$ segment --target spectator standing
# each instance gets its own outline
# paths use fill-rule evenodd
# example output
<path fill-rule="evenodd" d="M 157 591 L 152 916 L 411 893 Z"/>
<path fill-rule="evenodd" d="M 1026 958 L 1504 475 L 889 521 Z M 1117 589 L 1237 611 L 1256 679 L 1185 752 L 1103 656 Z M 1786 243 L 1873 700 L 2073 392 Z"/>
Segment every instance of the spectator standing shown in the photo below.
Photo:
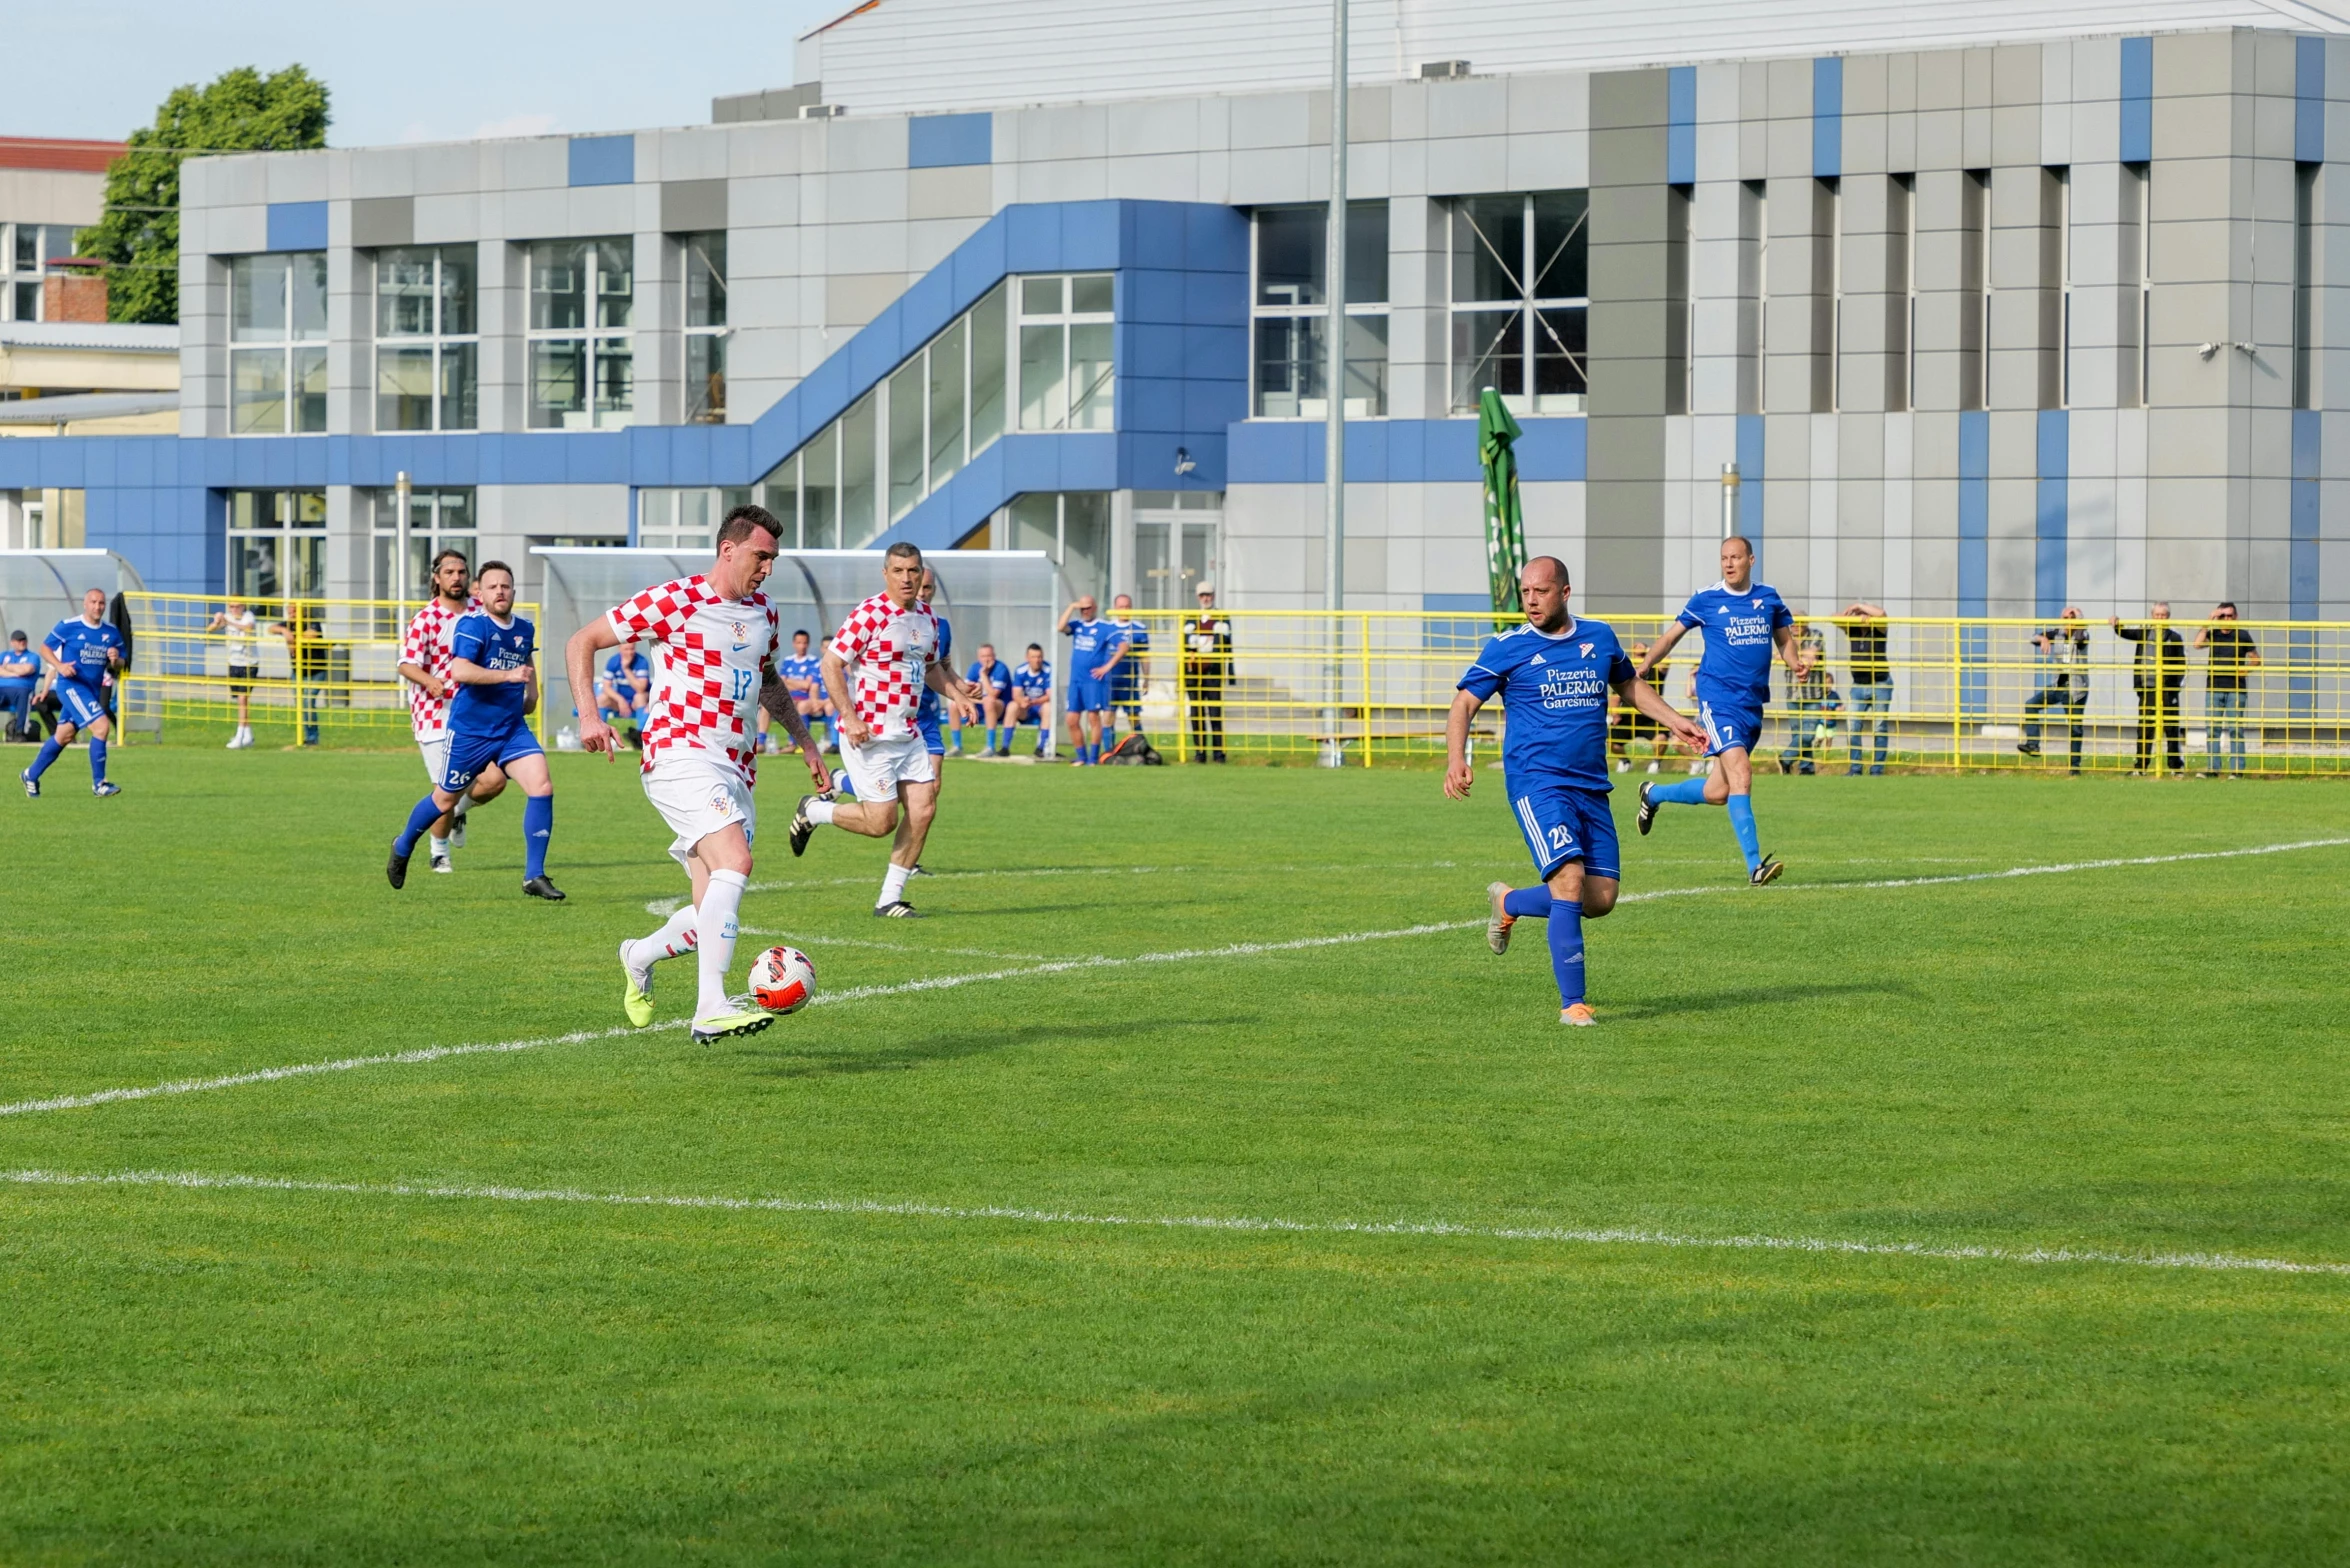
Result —
<path fill-rule="evenodd" d="M 2234 602 L 2222 601 L 2212 611 L 2212 624 L 2198 631 L 2193 646 L 2208 649 L 2206 726 L 2207 730 L 2207 777 L 2220 777 L 2222 730 L 2230 737 L 2233 772 L 2240 776 L 2246 771 L 2247 759 L 2243 727 L 2248 698 L 2248 669 L 2259 668 L 2263 662 L 2251 635 L 2237 623 L 2238 613 Z"/>
<path fill-rule="evenodd" d="M 2059 622 L 2036 633 L 2032 642 L 2043 672 L 2039 689 L 2024 705 L 2023 737 L 2016 748 L 2028 757 L 2041 755 L 2042 717 L 2052 710 L 2062 710 L 2068 718 L 2071 775 L 2081 773 L 2085 714 L 2089 693 L 2089 631 L 2078 608 L 2068 607 L 2060 613 Z"/>
<path fill-rule="evenodd" d="M 2186 643 L 2179 633 L 2167 625 L 2172 613 L 2167 601 L 2152 604 L 2148 623 L 2124 626 L 2117 617 L 2109 617 L 2109 624 L 2120 638 L 2137 643 L 2132 680 L 2139 708 L 2134 770 L 2139 773 L 2154 772 L 2157 740 L 2161 741 L 2170 773 L 2183 772 L 2182 733 L 2179 721 L 2179 698 L 2185 675 Z"/>
<path fill-rule="evenodd" d="M 1778 757 L 1780 773 L 1798 772 L 1806 776 L 1816 774 L 1814 747 L 1821 727 L 1819 715 L 1826 710 L 1832 689 L 1824 640 L 1815 626 L 1807 622 L 1797 622 L 1797 647 L 1802 652 L 1803 674 L 1791 678 L 1789 690 L 1790 724 L 1789 742 Z"/>
<path fill-rule="evenodd" d="M 237 709 L 236 730 L 224 749 L 248 749 L 254 744 L 250 723 L 250 700 L 259 665 L 257 617 L 245 602 L 231 598 L 223 610 L 214 614 L 206 629 L 207 633 L 219 632 L 223 638 L 227 669 L 228 689 Z"/>
<path fill-rule="evenodd" d="M 1194 762 L 1226 763 L 1223 709 L 1232 663 L 1232 640 L 1229 619 L 1216 608 L 1214 584 L 1204 581 L 1197 588 L 1198 610 L 1182 622 L 1181 678 L 1188 714 L 1190 748 Z"/>
<path fill-rule="evenodd" d="M 1118 711 L 1127 714 L 1130 731 L 1139 734 L 1143 731 L 1142 704 L 1147 689 L 1149 636 L 1149 624 L 1135 614 L 1131 595 L 1119 594 L 1114 597 L 1112 621 L 1119 628 L 1123 641 L 1124 653 L 1112 673 L 1112 710 L 1105 723 L 1113 730 Z"/>
<path fill-rule="evenodd" d="M 30 648 L 27 634 L 22 629 L 10 632 L 6 653 L 0 655 L 0 705 L 7 709 L 6 740 L 32 740 L 31 709 L 40 682 L 41 660 Z"/>
<path fill-rule="evenodd" d="M 301 746 L 314 747 L 320 745 L 320 719 L 325 697 L 323 687 L 328 665 L 328 647 L 318 620 L 318 608 L 296 601 L 289 603 L 287 619 L 277 628 L 285 640 L 299 693 L 301 724 Z"/>
<path fill-rule="evenodd" d="M 1064 708 L 1075 753 L 1074 766 L 1093 766 L 1101 760 L 1105 723 L 1115 723 L 1111 697 L 1112 683 L 1126 650 L 1119 624 L 1099 616 L 1093 595 L 1085 595 L 1070 606 L 1063 616 L 1062 633 L 1072 640 Z"/>
<path fill-rule="evenodd" d="M 1849 751 L 1848 777 L 1862 774 L 1862 736 L 1874 733 L 1874 753 L 1867 772 L 1878 777 L 1884 773 L 1891 733 L 1892 677 L 1888 654 L 1888 612 L 1877 604 L 1856 600 L 1843 611 L 1842 628 L 1848 644 L 1851 678 L 1844 697 Z"/>

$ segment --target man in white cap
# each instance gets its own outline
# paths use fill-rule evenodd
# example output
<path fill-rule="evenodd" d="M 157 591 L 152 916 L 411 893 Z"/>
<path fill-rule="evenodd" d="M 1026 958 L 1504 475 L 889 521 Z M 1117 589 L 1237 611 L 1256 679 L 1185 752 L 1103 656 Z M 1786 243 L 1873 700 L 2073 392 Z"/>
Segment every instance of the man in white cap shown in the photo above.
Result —
<path fill-rule="evenodd" d="M 1198 611 L 1185 617 L 1181 629 L 1181 677 L 1189 723 L 1190 750 L 1193 762 L 1226 762 L 1223 717 L 1224 692 L 1231 671 L 1232 645 L 1229 619 L 1215 607 L 1215 584 L 1204 580 L 1197 586 Z"/>

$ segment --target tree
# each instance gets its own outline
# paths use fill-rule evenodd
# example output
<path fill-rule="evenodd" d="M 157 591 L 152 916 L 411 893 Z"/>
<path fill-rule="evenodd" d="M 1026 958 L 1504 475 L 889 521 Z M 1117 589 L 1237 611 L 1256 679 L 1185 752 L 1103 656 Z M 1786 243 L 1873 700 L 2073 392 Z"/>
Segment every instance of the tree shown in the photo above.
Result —
<path fill-rule="evenodd" d="M 173 90 L 157 111 L 153 126 L 132 131 L 127 151 L 108 166 L 103 220 L 77 234 L 76 254 L 110 262 L 108 315 L 112 321 L 171 324 L 178 320 L 180 166 L 184 158 L 208 152 L 323 148 L 329 121 L 329 90 L 297 64 L 265 77 L 250 66 L 231 70 L 206 86 L 184 85 Z"/>

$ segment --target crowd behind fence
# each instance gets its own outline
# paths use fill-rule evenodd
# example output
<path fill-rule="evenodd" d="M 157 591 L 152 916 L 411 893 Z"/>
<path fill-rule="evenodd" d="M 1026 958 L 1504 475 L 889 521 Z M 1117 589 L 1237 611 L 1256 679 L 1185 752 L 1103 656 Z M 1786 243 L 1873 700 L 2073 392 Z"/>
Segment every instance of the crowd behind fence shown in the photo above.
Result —
<path fill-rule="evenodd" d="M 2141 702 L 2138 645 L 2104 623 L 2074 623 L 2058 648 L 2050 620 L 1895 617 L 1873 623 L 1825 616 L 1803 622 L 1824 658 L 1825 677 L 1792 690 L 1783 663 L 1775 668 L 1760 764 L 1823 769 L 1882 764 L 1891 769 L 2063 771 L 2237 772 L 2264 776 L 2350 773 L 2350 623 L 2242 622 L 2259 662 L 2234 670 L 2194 644 L 2219 622 L 2171 620 L 2173 662 L 2148 672 L 2154 695 Z M 1455 613 L 1215 611 L 1229 635 L 1229 655 L 1193 654 L 1185 644 L 1195 612 L 1132 612 L 1147 629 L 1138 700 L 1144 727 L 1170 762 L 1183 765 L 1217 748 L 1236 761 L 1378 765 L 1432 762 L 1442 756 L 1446 717 L 1458 678 L 1494 629 L 1491 617 Z M 240 683 L 257 729 L 274 728 L 286 742 L 308 730 L 325 744 L 399 744 L 408 724 L 407 689 L 396 674 L 405 610 L 386 601 L 316 600 L 251 606 L 260 622 L 257 676 L 231 682 L 231 636 L 213 625 L 220 597 L 130 593 L 136 656 L 118 696 L 131 738 L 202 739 L 232 731 Z M 1852 637 L 1881 628 L 1889 692 L 1857 713 Z M 1691 682 L 1701 651 L 1701 631 L 1676 647 L 1659 682 L 1669 702 L 1694 713 Z M 1682 767 L 1688 755 L 1620 724 L 1636 766 Z M 1643 647 L 1673 624 L 1668 615 L 1604 616 L 1628 647 Z M 1508 715 L 1497 702 L 1478 716 L 1472 734 L 1481 753 L 1493 755 Z M 1066 639 L 1052 639 L 1056 686 L 1068 679 Z M 955 661 L 966 667 L 976 645 L 965 643 Z"/>

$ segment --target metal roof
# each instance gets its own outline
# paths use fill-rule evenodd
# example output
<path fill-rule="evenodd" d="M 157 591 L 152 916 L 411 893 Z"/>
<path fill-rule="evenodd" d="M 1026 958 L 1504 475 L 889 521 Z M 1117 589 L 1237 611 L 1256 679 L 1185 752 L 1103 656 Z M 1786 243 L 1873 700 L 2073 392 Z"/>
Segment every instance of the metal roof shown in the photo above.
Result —
<path fill-rule="evenodd" d="M 180 326 L 101 322 L 19 322 L 0 323 L 0 348 L 28 348 L 176 354 L 180 346 Z"/>
<path fill-rule="evenodd" d="M 178 392 L 95 392 L 0 401 L 0 425 L 44 425 L 104 418 L 117 418 L 176 410 L 181 402 Z"/>

